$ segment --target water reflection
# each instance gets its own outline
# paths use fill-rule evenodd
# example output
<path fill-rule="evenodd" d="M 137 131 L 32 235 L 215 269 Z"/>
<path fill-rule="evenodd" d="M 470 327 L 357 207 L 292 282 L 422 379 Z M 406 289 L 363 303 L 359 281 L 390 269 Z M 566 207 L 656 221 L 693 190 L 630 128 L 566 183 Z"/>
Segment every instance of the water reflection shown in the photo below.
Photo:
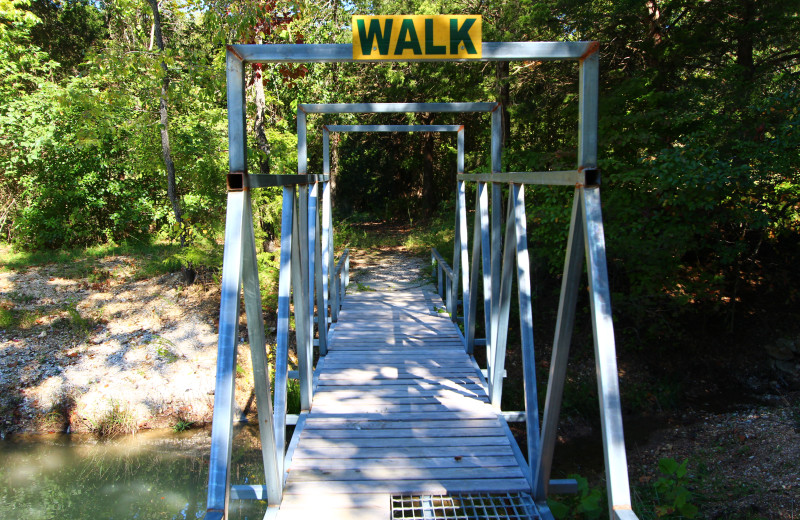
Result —
<path fill-rule="evenodd" d="M 106 439 L 85 435 L 56 435 L 14 436 L 0 443 L 0 519 L 46 520 L 55 519 L 96 520 L 101 519 L 174 520 L 202 518 L 205 511 L 210 435 L 210 429 L 175 434 L 171 431 L 158 431 Z M 232 482 L 261 484 L 264 480 L 257 431 L 247 426 L 237 429 L 234 445 Z M 252 520 L 263 518 L 267 503 L 254 501 L 231 501 L 231 519 Z"/>

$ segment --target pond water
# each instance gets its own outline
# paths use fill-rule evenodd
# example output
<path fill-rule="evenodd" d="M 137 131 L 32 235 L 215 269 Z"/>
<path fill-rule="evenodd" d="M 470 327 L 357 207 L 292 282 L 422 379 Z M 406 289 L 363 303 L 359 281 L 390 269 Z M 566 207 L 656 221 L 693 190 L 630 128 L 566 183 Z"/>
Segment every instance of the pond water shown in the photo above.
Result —
<path fill-rule="evenodd" d="M 89 435 L 17 435 L 0 442 L 0 519 L 57 520 L 150 519 L 169 520 L 200 519 L 205 514 L 210 443 L 210 428 L 177 434 L 171 431 L 150 431 L 134 435 L 102 439 Z M 264 481 L 257 429 L 245 426 L 237 428 L 234 444 L 232 482 L 258 484 Z M 230 518 L 238 520 L 261 520 L 267 503 L 258 501 L 232 501 Z"/>

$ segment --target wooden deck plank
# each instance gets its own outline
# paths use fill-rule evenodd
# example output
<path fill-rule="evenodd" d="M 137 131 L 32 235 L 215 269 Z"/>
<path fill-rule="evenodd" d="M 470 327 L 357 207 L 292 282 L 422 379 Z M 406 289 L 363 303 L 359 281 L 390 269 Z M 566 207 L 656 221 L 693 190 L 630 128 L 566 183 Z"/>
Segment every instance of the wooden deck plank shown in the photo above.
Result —
<path fill-rule="evenodd" d="M 292 469 L 291 476 L 293 481 L 297 482 L 304 481 L 357 481 L 361 480 L 378 481 L 432 480 L 474 479 L 483 478 L 490 479 L 513 478 L 523 478 L 521 470 L 516 466 L 488 467 L 454 467 L 444 468 L 424 467 L 420 468 L 410 467 L 398 472 L 395 468 L 377 467 L 362 467 L 355 469 L 322 469 L 318 468 L 310 469 Z"/>
<path fill-rule="evenodd" d="M 508 439 L 504 436 L 468 437 L 433 438 L 417 438 L 409 437 L 400 439 L 394 438 L 351 438 L 340 441 L 320 438 L 304 438 L 301 434 L 301 443 L 308 448 L 317 448 L 336 449 L 342 446 L 348 446 L 356 448 L 381 448 L 404 447 L 408 448 L 421 447 L 455 447 L 482 446 L 503 446 L 508 445 Z"/>
<path fill-rule="evenodd" d="M 449 446 L 427 447 L 398 447 L 388 448 L 384 447 L 372 448 L 356 447 L 343 445 L 333 450 L 325 446 L 298 446 L 295 451 L 293 459 L 316 459 L 325 460 L 342 458 L 346 459 L 399 458 L 419 458 L 442 457 L 462 458 L 472 456 L 486 457 L 503 456 L 515 456 L 509 444 L 504 445 L 482 446 Z"/>
<path fill-rule="evenodd" d="M 336 414 L 316 413 L 307 417 L 306 422 L 311 425 L 319 423 L 342 423 L 362 421 L 392 421 L 415 422 L 441 421 L 448 420 L 463 420 L 486 419 L 499 420 L 496 414 L 489 408 L 482 408 L 481 410 L 473 411 L 451 411 L 440 413 L 424 413 L 417 412 L 393 414 L 390 418 L 382 414 L 366 413 Z"/>
<path fill-rule="evenodd" d="M 405 468 L 473 468 L 513 466 L 518 469 L 518 463 L 515 457 L 498 455 L 499 456 L 469 456 L 457 458 L 453 457 L 421 457 L 417 458 L 405 457 L 361 458 L 329 458 L 325 459 L 311 458 L 299 458 L 292 463 L 292 470 L 315 468 L 342 469 L 390 468 L 394 470 Z"/>
<path fill-rule="evenodd" d="M 376 420 L 372 421 L 360 420 L 345 420 L 334 421 L 306 421 L 305 429 L 310 431 L 317 430 L 372 430 L 395 429 L 404 429 L 409 427 L 408 421 L 392 420 Z M 414 428 L 426 429 L 427 428 L 488 428 L 501 427 L 500 421 L 496 419 L 464 419 L 460 420 L 430 420 L 414 422 Z"/>
<path fill-rule="evenodd" d="M 434 397 L 447 398 L 452 398 L 455 396 L 463 396 L 475 398 L 483 400 L 487 397 L 481 392 L 477 391 L 467 392 L 460 390 L 443 388 L 436 390 L 423 390 L 395 385 L 394 387 L 379 387 L 370 391 L 368 397 L 365 396 L 363 391 L 353 390 L 335 390 L 336 387 L 326 387 L 326 391 L 318 391 L 314 398 L 315 403 L 335 401 L 345 401 L 363 399 L 412 398 L 430 398 Z"/>
<path fill-rule="evenodd" d="M 309 496 L 320 494 L 373 494 L 382 492 L 394 494 L 409 493 L 431 494 L 495 492 L 530 492 L 530 487 L 526 479 L 522 478 L 476 479 L 436 479 L 414 480 L 374 480 L 346 481 L 294 481 L 290 478 L 284 491 L 286 495 L 297 494 L 305 494 Z"/>
<path fill-rule="evenodd" d="M 476 428 L 418 428 L 407 428 L 352 430 L 328 430 L 304 431 L 300 441 L 307 439 L 342 439 L 353 440 L 358 439 L 399 438 L 411 439 L 416 438 L 420 439 L 442 437 L 455 438 L 491 436 L 496 436 L 504 434 L 500 427 Z"/>
<path fill-rule="evenodd" d="M 462 336 L 449 317 L 433 310 L 444 307 L 437 294 L 417 290 L 391 293 L 372 292 L 348 295 L 329 336 L 329 350 L 317 374 L 314 398 L 301 432 L 297 436 L 278 520 L 315 519 L 389 518 L 390 495 L 411 493 L 432 494 L 489 492 L 529 492 L 530 485 L 506 426 L 489 404 L 482 377 L 464 350 Z"/>

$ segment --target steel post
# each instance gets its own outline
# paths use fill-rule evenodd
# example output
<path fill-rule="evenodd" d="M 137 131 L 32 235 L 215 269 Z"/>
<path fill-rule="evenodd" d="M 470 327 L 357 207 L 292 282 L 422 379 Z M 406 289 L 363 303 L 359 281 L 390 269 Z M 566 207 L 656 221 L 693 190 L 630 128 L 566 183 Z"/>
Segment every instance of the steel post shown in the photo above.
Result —
<path fill-rule="evenodd" d="M 283 190 L 281 234 L 280 266 L 279 275 L 276 351 L 275 368 L 275 404 L 274 408 L 276 445 L 280 453 L 278 460 L 279 468 L 279 475 L 284 475 L 283 456 L 285 444 L 287 403 L 290 302 L 293 244 L 293 224 L 296 219 L 294 211 L 295 201 L 295 186 L 285 186 Z"/>
<path fill-rule="evenodd" d="M 239 296 L 241 289 L 242 251 L 242 233 L 244 205 L 244 192 L 229 192 L 227 198 L 226 223 L 220 310 L 217 362 L 211 449 L 209 464 L 209 482 L 207 500 L 207 515 L 227 518 L 230 496 L 230 465 L 233 437 L 233 416 L 235 389 L 235 374 L 238 320 L 239 316 Z M 229 171 L 245 173 L 246 169 L 246 125 L 244 68 L 242 60 L 229 49 L 226 55 L 227 96 L 228 108 Z"/>
<path fill-rule="evenodd" d="M 502 242 L 502 218 L 503 214 L 502 203 L 502 184 L 492 181 L 491 186 L 492 193 L 491 210 L 491 300 L 490 310 L 492 337 L 493 339 L 498 326 L 500 290 Z M 502 171 L 502 111 L 499 102 L 491 114 L 491 172 L 492 176 Z M 490 348 L 494 357 L 495 344 L 492 340 Z"/>
<path fill-rule="evenodd" d="M 322 301 L 323 309 L 317 313 L 324 315 L 324 327 L 326 339 L 327 339 L 330 299 L 330 277 L 333 270 L 333 247 L 331 205 L 331 185 L 330 181 L 322 182 L 322 221 L 321 219 L 322 233 L 321 242 L 322 248 L 320 260 L 322 272 Z"/>
<path fill-rule="evenodd" d="M 481 250 L 488 246 L 481 243 L 480 200 L 483 186 L 479 185 L 476 188 L 476 209 L 474 217 L 473 234 L 472 259 L 471 265 L 469 298 L 468 313 L 465 311 L 465 338 L 467 354 L 473 355 L 475 343 L 475 333 L 477 313 L 477 297 L 480 269 L 480 260 Z"/>
<path fill-rule="evenodd" d="M 221 295 L 217 359 L 216 379 L 209 465 L 209 482 L 207 504 L 207 513 L 220 512 L 226 519 L 229 505 L 230 467 L 233 439 L 233 418 L 235 403 L 235 374 L 238 338 L 239 297 L 241 290 L 242 252 L 242 222 L 244 210 L 244 192 L 228 192 Z"/>
<path fill-rule="evenodd" d="M 315 257 L 314 276 L 316 289 L 317 321 L 317 327 L 319 339 L 319 355 L 324 357 L 327 353 L 327 281 L 324 279 L 323 272 L 327 270 L 327 259 L 323 257 L 323 248 L 327 253 L 327 234 L 322 229 L 320 219 L 320 213 L 325 203 L 319 204 L 319 197 L 317 197 L 317 209 L 314 213 L 315 225 Z M 324 192 L 324 185 L 328 183 L 316 183 L 322 185 Z M 318 191 L 317 186 L 314 186 L 314 192 Z M 313 297 L 314 293 L 313 290 L 311 296 Z"/>
<path fill-rule="evenodd" d="M 523 375 L 523 388 L 525 399 L 527 450 L 529 454 L 528 461 L 531 475 L 534 475 L 537 464 L 536 455 L 540 451 L 538 397 L 536 382 L 531 286 L 530 265 L 527 240 L 527 227 L 524 197 L 524 185 L 518 184 L 511 185 L 509 204 L 513 204 L 515 229 L 518 299 L 520 324 Z"/>
<path fill-rule="evenodd" d="M 307 174 L 307 130 L 306 113 L 302 109 L 298 109 L 297 116 L 298 154 L 298 174 Z"/>
<path fill-rule="evenodd" d="M 252 217 L 252 204 L 250 191 L 244 191 L 243 246 L 243 254 L 242 281 L 247 319 L 248 336 L 253 370 L 254 390 L 256 401 L 262 456 L 268 500 L 273 505 L 280 504 L 282 497 L 282 480 L 278 460 L 282 455 L 277 453 L 273 419 L 273 408 L 270 387 L 263 313 L 258 272 L 258 265 Z"/>
<path fill-rule="evenodd" d="M 295 231 L 292 235 L 297 237 L 297 241 L 293 246 L 297 260 L 292 266 L 293 280 L 293 299 L 295 307 L 295 324 L 298 364 L 301 405 L 301 411 L 310 410 L 311 396 L 311 365 L 313 360 L 309 358 L 308 344 L 312 342 L 308 320 L 309 289 L 308 272 L 308 188 L 305 184 L 298 187 L 298 206 L 296 213 Z"/>
<path fill-rule="evenodd" d="M 497 318 L 496 325 L 492 325 L 493 362 L 492 371 L 493 376 L 489 396 L 492 406 L 497 410 L 501 409 L 503 379 L 507 340 L 507 335 L 510 307 L 512 280 L 514 265 L 514 260 L 516 249 L 514 241 L 515 233 L 515 224 L 512 201 L 509 199 L 504 245 L 502 271 L 499 285 L 500 293 L 496 310 Z"/>
<path fill-rule="evenodd" d="M 580 205 L 580 195 L 576 187 L 574 195 L 565 260 L 550 367 L 544 413 L 542 424 L 542 437 L 538 470 L 535 474 L 536 482 L 534 491 L 537 499 L 547 495 L 557 434 L 558 422 L 566 376 L 571 339 L 573 332 L 578 293 L 583 261 L 583 243 L 584 239 L 582 215 Z"/>
<path fill-rule="evenodd" d="M 609 498 L 609 514 L 612 518 L 616 509 L 630 508 L 631 504 L 620 399 L 613 322 L 611 312 L 611 299 L 607 271 L 604 234 L 601 212 L 599 188 L 580 188 L 585 232 L 585 249 L 589 286 L 599 397 L 607 483 L 607 490 Z"/>
<path fill-rule="evenodd" d="M 454 268 L 453 272 L 454 278 L 453 282 L 454 286 L 455 317 L 457 317 L 457 306 L 459 290 L 459 284 L 462 288 L 462 302 L 465 330 L 469 327 L 468 318 L 469 312 L 470 290 L 468 252 L 468 240 L 466 208 L 465 182 L 461 181 L 457 183 L 457 191 L 456 238 L 454 256 Z"/>
<path fill-rule="evenodd" d="M 462 124 L 459 128 L 457 135 L 457 173 L 464 173 L 465 169 L 464 159 L 465 149 L 465 140 L 464 127 Z"/>

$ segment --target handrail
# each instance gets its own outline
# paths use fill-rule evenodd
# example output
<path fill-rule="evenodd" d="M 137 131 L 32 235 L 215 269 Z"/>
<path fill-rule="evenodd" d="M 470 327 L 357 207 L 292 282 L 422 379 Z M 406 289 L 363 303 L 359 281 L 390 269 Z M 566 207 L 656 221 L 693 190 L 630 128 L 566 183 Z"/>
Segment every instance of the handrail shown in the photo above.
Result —
<path fill-rule="evenodd" d="M 334 273 L 337 277 L 341 272 L 344 266 L 345 261 L 347 261 L 349 269 L 349 248 L 346 248 L 343 252 L 338 262 Z"/>
<path fill-rule="evenodd" d="M 345 295 L 347 286 L 349 285 L 349 250 L 347 247 L 342 253 L 332 275 L 331 314 L 331 321 L 335 324 L 338 320 L 338 315 L 341 308 L 343 299 Z"/>
<path fill-rule="evenodd" d="M 446 309 L 454 323 L 458 321 L 457 310 L 457 290 L 458 286 L 456 277 L 452 269 L 436 249 L 432 248 L 431 252 L 432 262 L 437 265 L 437 285 L 438 293 L 441 298 L 445 299 Z"/>

